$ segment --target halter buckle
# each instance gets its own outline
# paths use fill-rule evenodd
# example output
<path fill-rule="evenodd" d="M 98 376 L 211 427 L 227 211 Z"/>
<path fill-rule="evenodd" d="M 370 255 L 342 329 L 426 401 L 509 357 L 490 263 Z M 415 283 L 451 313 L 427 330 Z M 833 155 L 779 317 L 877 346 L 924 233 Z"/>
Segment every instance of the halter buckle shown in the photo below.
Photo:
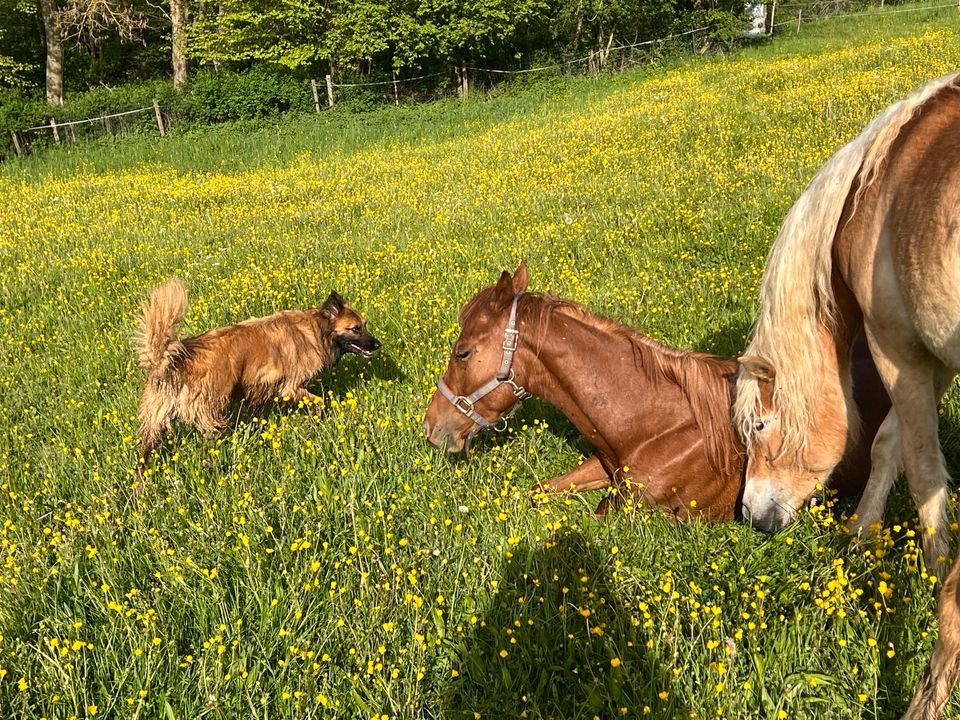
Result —
<path fill-rule="evenodd" d="M 461 395 L 455 397 L 452 403 L 462 414 L 469 415 L 474 409 L 474 403 L 470 401 L 467 397 Z"/>
<path fill-rule="evenodd" d="M 519 343 L 519 330 L 517 329 L 508 327 L 504 332 L 504 342 L 502 345 L 502 349 L 507 352 L 514 352 L 518 349 Z"/>

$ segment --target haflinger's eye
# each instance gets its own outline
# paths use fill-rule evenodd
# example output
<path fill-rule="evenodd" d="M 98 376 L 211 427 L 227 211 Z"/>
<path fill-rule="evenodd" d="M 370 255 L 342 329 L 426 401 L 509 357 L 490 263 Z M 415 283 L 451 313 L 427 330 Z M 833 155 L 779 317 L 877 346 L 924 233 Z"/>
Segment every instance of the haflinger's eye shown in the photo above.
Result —
<path fill-rule="evenodd" d="M 757 433 L 761 433 L 768 428 L 773 418 L 766 417 L 768 418 L 761 418 L 757 419 L 754 425 L 754 431 Z"/>

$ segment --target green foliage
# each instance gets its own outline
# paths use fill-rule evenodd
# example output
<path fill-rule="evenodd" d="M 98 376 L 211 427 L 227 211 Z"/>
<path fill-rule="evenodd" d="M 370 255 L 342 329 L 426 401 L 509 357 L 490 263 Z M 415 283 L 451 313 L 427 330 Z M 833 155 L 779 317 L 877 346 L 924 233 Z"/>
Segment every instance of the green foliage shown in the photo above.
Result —
<path fill-rule="evenodd" d="M 25 78 L 25 74 L 31 70 L 31 66 L 25 63 L 17 61 L 8 55 L 0 53 L 0 87 L 23 87 L 29 85 L 29 81 Z M 3 43 L 6 35 L 4 30 L 0 27 L 0 43 Z"/>
<path fill-rule="evenodd" d="M 10 130 L 18 130 L 34 126 L 49 120 L 49 107 L 43 99 L 33 94 L 28 94 L 15 89 L 0 89 L 0 131 L 4 134 Z"/>
<path fill-rule="evenodd" d="M 157 80 L 148 82 L 126 84 L 114 89 L 100 87 L 84 92 L 67 95 L 64 106 L 51 108 L 37 92 L 25 92 L 14 90 L 0 90 L 0 132 L 5 133 L 10 130 L 21 130 L 35 126 L 48 124 L 52 115 L 60 122 L 96 118 L 102 116 L 150 106 L 154 98 L 158 99 L 164 107 L 172 107 L 177 97 L 169 81 Z M 147 120 L 147 124 L 153 124 L 152 115 Z"/>
<path fill-rule="evenodd" d="M 710 40 L 727 49 L 732 48 L 738 39 L 747 28 L 747 24 L 743 12 L 735 12 L 719 9 L 708 9 L 694 11 L 689 18 L 694 27 L 708 27 L 707 35 Z"/>
<path fill-rule="evenodd" d="M 678 12 L 676 0 L 642 0 L 638 2 L 631 0 L 559 0 L 556 15 L 556 22 L 553 26 L 553 35 L 556 42 L 575 50 L 604 48 L 612 34 L 616 45 L 659 37 L 667 34 Z"/>
<path fill-rule="evenodd" d="M 238 0 L 226 6 L 210 3 L 200 4 L 189 30 L 189 49 L 191 56 L 202 62 L 262 60 L 292 68 L 312 63 L 322 56 L 321 50 L 328 12 L 323 3 L 315 0 L 300 0 L 293 2 L 276 3 L 269 0 Z"/>
<path fill-rule="evenodd" d="M 177 102 L 177 111 L 188 121 L 200 123 L 213 123 L 233 120 L 272 117 L 288 111 L 306 111 L 311 109 L 312 99 L 307 82 L 286 72 L 260 65 L 243 72 L 227 73 L 201 72 L 192 80 L 187 91 Z"/>

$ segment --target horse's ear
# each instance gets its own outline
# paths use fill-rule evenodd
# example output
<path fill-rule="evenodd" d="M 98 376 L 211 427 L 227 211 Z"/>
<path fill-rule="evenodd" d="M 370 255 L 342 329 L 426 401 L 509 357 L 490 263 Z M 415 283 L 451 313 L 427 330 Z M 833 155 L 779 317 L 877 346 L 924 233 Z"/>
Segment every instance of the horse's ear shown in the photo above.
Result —
<path fill-rule="evenodd" d="M 737 359 L 738 363 L 743 367 L 745 371 L 757 379 L 763 381 L 773 381 L 776 375 L 776 371 L 771 362 L 760 356 L 750 355 L 748 356 L 742 356 Z"/>
<path fill-rule="evenodd" d="M 500 276 L 494 288 L 493 297 L 494 300 L 501 303 L 507 303 L 511 302 L 515 294 L 513 287 L 513 279 L 511 275 L 508 271 L 503 271 Z"/>
<path fill-rule="evenodd" d="M 515 295 L 526 291 L 528 283 L 528 270 L 525 261 L 521 261 L 521 262 L 514 273 L 512 280 L 512 284 Z"/>

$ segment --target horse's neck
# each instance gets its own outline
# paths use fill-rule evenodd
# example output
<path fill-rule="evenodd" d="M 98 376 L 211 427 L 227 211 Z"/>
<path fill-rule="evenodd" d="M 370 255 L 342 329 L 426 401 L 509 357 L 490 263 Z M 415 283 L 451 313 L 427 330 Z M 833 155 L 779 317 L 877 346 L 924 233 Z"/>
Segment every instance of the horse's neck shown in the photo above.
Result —
<path fill-rule="evenodd" d="M 534 330 L 526 347 L 524 365 L 530 367 L 520 378 L 531 392 L 559 408 L 598 449 L 615 451 L 617 445 L 630 438 L 655 435 L 696 423 L 679 385 L 659 370 L 654 356 L 661 350 L 654 345 L 636 342 L 625 336 L 564 313 L 555 312 L 541 334 Z M 521 336 L 526 333 L 521 323 Z"/>
<path fill-rule="evenodd" d="M 851 366 L 853 351 L 857 338 L 861 333 L 863 322 L 862 312 L 854 297 L 839 275 L 834 271 L 832 280 L 835 302 L 835 315 L 832 325 L 828 327 L 821 325 L 818 329 L 818 338 L 823 360 L 821 368 L 823 374 L 821 386 L 821 390 L 835 383 L 848 406 L 852 405 L 852 377 Z"/>

